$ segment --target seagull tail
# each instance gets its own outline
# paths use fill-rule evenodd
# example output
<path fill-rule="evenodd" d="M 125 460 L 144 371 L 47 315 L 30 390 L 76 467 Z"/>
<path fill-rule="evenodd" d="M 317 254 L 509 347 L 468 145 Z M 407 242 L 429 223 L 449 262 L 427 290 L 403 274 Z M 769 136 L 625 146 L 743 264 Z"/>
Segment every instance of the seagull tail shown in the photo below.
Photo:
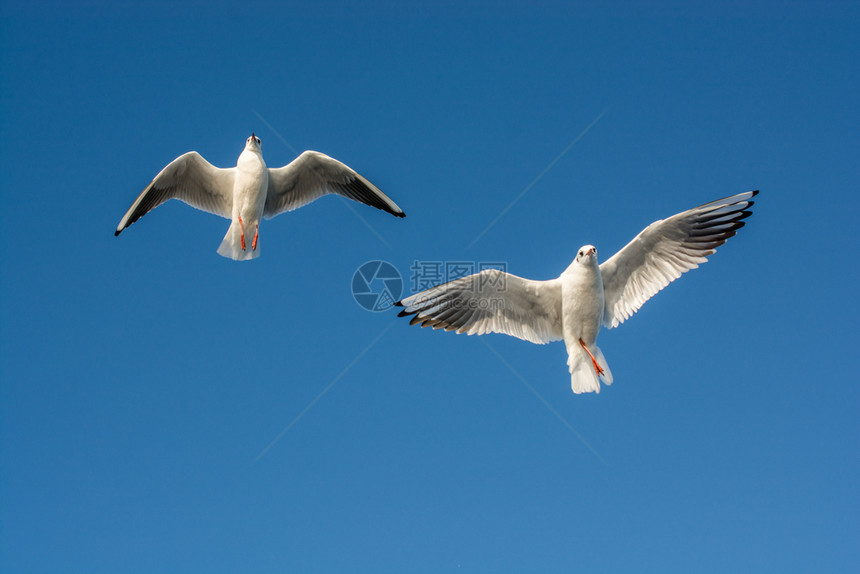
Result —
<path fill-rule="evenodd" d="M 241 238 L 242 234 L 241 226 L 238 221 L 233 221 L 230 226 L 217 251 L 219 255 L 235 260 L 248 260 L 256 258 L 260 255 L 260 247 L 258 244 L 256 249 L 252 249 L 253 232 L 249 235 L 245 234 L 245 248 L 243 251 Z"/>
<path fill-rule="evenodd" d="M 599 347 L 593 345 L 589 348 L 604 373 L 598 375 L 590 356 L 579 344 L 575 344 L 568 348 L 569 355 L 568 360 L 568 365 L 571 376 L 571 390 L 576 394 L 591 392 L 600 393 L 600 380 L 607 385 L 613 384 L 613 376 L 605 358 Z"/>

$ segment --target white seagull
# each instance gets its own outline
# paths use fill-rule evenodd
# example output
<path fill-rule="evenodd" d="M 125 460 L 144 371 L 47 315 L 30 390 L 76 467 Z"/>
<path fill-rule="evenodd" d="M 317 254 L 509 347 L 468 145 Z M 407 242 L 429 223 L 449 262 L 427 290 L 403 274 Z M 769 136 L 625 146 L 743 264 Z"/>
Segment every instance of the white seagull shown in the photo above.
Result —
<path fill-rule="evenodd" d="M 141 193 L 123 217 L 116 229 L 115 236 L 151 210 L 170 199 L 178 199 L 196 208 L 231 220 L 231 224 L 218 250 L 219 255 L 237 260 L 253 259 L 259 255 L 258 242 L 258 227 L 262 218 L 271 218 L 281 213 L 302 207 L 327 194 L 334 193 L 388 212 L 398 217 L 405 217 L 405 213 L 385 194 L 369 181 L 344 164 L 324 154 L 308 150 L 283 168 L 268 169 L 262 156 L 260 139 L 252 133 L 239 157 L 235 168 L 216 168 L 195 151 L 185 153 L 167 165 Z M 253 239 L 246 242 L 246 230 L 249 234 L 253 229 Z"/>
<path fill-rule="evenodd" d="M 621 250 L 602 264 L 598 264 L 596 248 L 590 244 L 580 248 L 575 259 L 558 278 L 545 281 L 528 280 L 493 268 L 437 286 L 403 299 L 395 304 L 404 308 L 398 316 L 415 315 L 409 323 L 468 334 L 504 333 L 539 345 L 564 339 L 573 393 L 600 392 L 600 379 L 608 386 L 613 382 L 612 374 L 596 340 L 602 324 L 608 328 L 614 328 L 630 317 L 650 298 L 684 273 L 701 264 L 744 225 L 757 190 L 721 199 L 652 223 Z"/>

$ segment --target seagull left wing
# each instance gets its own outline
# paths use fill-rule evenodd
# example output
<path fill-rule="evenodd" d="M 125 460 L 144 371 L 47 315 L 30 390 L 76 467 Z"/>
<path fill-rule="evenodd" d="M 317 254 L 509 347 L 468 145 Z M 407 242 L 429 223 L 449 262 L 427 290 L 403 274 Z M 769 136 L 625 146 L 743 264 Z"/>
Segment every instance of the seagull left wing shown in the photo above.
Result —
<path fill-rule="evenodd" d="M 292 162 L 281 168 L 269 169 L 268 191 L 264 212 L 265 218 L 270 218 L 286 211 L 293 211 L 331 192 L 385 211 L 399 217 L 405 217 L 405 213 L 383 192 L 362 176 L 344 164 L 324 154 L 310 150 L 304 152 Z"/>
<path fill-rule="evenodd" d="M 399 301 L 395 305 L 405 307 L 398 316 L 416 315 L 411 319 L 410 324 L 418 323 L 423 327 L 480 335 L 491 332 L 507 334 L 534 343 L 543 344 L 562 339 L 562 301 L 560 280 L 538 281 L 529 280 L 494 269 L 485 269 L 479 273 L 457 279 L 429 289 Z"/>
<path fill-rule="evenodd" d="M 631 316 L 651 297 L 681 275 L 702 263 L 741 228 L 745 225 L 744 219 L 751 215 L 752 198 L 758 194 L 756 190 L 721 199 L 652 223 L 618 253 L 600 265 L 604 288 L 605 304 L 603 322 L 606 327 L 614 328 Z"/>
<path fill-rule="evenodd" d="M 168 164 L 142 192 L 126 213 L 117 227 L 115 235 L 119 235 L 122 231 L 150 211 L 170 199 L 178 199 L 198 209 L 227 218 L 231 218 L 232 204 L 232 192 L 235 168 L 218 168 L 212 165 L 196 152 L 192 151 L 184 154 Z"/>

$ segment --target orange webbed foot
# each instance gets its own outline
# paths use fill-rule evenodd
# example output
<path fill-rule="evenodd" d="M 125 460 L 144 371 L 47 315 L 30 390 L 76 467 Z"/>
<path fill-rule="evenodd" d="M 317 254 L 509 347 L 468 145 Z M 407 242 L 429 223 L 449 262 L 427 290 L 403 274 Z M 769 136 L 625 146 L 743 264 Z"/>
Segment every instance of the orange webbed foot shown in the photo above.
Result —
<path fill-rule="evenodd" d="M 240 238 L 241 243 L 241 247 L 243 251 L 246 250 L 246 246 L 244 233 L 243 222 L 241 216 L 239 216 L 238 221 L 239 219 L 241 235 Z"/>
<path fill-rule="evenodd" d="M 604 371 L 588 348 L 586 346 L 580 337 L 579 342 L 583 349 L 587 352 L 591 359 L 594 367 L 598 375 L 603 375 Z"/>
<path fill-rule="evenodd" d="M 252 243 L 252 251 L 255 251 L 257 247 L 258 241 L 258 237 L 259 227 L 257 224 L 254 237 Z"/>

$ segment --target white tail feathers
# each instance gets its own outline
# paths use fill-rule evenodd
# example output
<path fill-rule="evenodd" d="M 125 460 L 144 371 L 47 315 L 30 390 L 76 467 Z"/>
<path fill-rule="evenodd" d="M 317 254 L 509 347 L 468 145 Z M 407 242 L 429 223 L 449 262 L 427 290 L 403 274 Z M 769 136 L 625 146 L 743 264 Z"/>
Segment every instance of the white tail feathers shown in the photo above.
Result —
<path fill-rule="evenodd" d="M 236 260 L 248 260 L 256 258 L 260 255 L 260 248 L 258 243 L 256 250 L 252 249 L 253 233 L 251 235 L 245 234 L 245 243 L 246 249 L 242 250 L 242 242 L 241 238 L 242 234 L 241 227 L 237 221 L 233 221 L 230 226 L 217 251 L 219 255 Z"/>
<path fill-rule="evenodd" d="M 607 385 L 612 384 L 613 380 L 611 371 L 601 350 L 595 344 L 589 349 L 594 356 L 604 373 L 599 376 L 588 353 L 578 342 L 568 348 L 568 365 L 571 376 L 571 390 L 576 394 L 591 392 L 600 393 L 600 379 Z"/>

